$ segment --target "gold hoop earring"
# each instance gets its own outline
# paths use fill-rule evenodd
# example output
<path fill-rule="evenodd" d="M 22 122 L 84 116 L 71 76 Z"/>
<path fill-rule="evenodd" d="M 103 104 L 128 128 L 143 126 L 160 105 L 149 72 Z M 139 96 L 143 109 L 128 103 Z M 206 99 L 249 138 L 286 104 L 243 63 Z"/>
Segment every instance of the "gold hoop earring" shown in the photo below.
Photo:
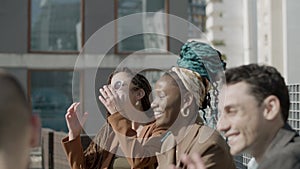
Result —
<path fill-rule="evenodd" d="M 180 111 L 180 112 L 183 117 L 187 117 L 190 113 L 190 109 L 187 108 L 186 111 L 182 108 Z"/>

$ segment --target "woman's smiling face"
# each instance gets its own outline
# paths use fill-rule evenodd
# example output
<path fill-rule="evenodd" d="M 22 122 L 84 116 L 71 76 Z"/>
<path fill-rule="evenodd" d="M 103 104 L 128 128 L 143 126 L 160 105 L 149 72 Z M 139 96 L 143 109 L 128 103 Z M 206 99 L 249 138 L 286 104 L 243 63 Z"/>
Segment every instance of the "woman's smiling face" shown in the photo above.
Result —
<path fill-rule="evenodd" d="M 176 82 L 172 77 L 168 75 L 164 75 L 156 82 L 153 101 L 151 105 L 152 110 L 153 109 L 156 120 L 156 125 L 161 126 L 170 127 L 175 121 L 180 111 L 181 103 L 181 98 L 180 89 L 176 83 Z"/>

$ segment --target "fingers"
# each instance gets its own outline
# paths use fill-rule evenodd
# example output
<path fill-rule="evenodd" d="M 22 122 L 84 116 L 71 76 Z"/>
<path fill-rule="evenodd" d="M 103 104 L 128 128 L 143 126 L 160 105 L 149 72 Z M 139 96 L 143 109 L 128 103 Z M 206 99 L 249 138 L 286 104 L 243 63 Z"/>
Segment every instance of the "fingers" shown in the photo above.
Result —
<path fill-rule="evenodd" d="M 186 166 L 187 166 L 188 169 L 205 169 L 205 166 L 202 160 L 201 159 L 200 155 L 198 153 L 194 153 L 190 156 L 186 155 L 186 154 L 181 156 L 181 162 Z"/>
<path fill-rule="evenodd" d="M 112 98 L 113 96 L 111 89 L 112 88 L 110 88 L 106 85 L 105 84 L 104 89 L 107 95 L 107 97 Z"/>
<path fill-rule="evenodd" d="M 101 95 L 98 97 L 102 104 L 106 105 L 106 101 Z"/>
<path fill-rule="evenodd" d="M 101 95 L 99 96 L 99 100 L 106 106 L 110 105 L 110 104 L 114 103 L 117 98 L 116 96 L 117 96 L 115 92 L 114 92 L 110 86 L 104 85 L 106 86 L 102 86 L 104 87 L 99 89 Z"/>
<path fill-rule="evenodd" d="M 104 86 L 102 87 L 104 88 L 100 88 L 99 91 L 101 95 L 99 95 L 99 99 L 106 108 L 110 114 L 112 114 L 116 112 L 117 112 L 115 108 L 116 107 L 115 103 L 117 98 L 113 96 L 115 95 L 114 94 L 112 88 L 106 85 Z"/>
<path fill-rule="evenodd" d="M 103 86 L 103 88 L 100 88 L 99 91 L 101 95 L 99 95 L 99 99 L 102 103 L 103 104 L 107 107 L 107 103 L 108 105 L 107 101 L 108 101 L 109 96 L 108 92 L 109 94 L 108 88 L 105 86 L 107 85 Z"/>
<path fill-rule="evenodd" d="M 111 98 L 115 96 L 112 94 L 111 87 L 110 88 L 106 85 L 104 85 L 102 89 L 101 87 L 100 90 L 99 90 L 102 96 L 102 99 L 103 97 L 106 101 L 108 98 Z"/>
<path fill-rule="evenodd" d="M 80 102 L 77 102 L 77 104 L 75 104 L 74 108 L 74 112 L 77 112 L 78 108 L 78 107 L 80 104 Z"/>
<path fill-rule="evenodd" d="M 180 169 L 175 166 L 176 165 L 171 164 L 171 166 L 170 164 L 168 168 L 171 169 Z"/>
<path fill-rule="evenodd" d="M 76 113 L 75 113 L 79 104 L 81 103 L 78 102 L 74 102 L 68 109 L 66 115 L 65 114 L 66 119 L 71 118 L 73 115 L 74 117 L 74 113 L 76 116 Z"/>
<path fill-rule="evenodd" d="M 113 90 L 111 85 L 108 86 L 108 87 L 113 97 L 116 98 L 118 97 L 117 93 Z"/>
<path fill-rule="evenodd" d="M 205 169 L 205 167 L 204 163 L 201 158 L 199 154 L 195 153 L 193 153 L 191 157 L 192 160 L 195 164 L 196 168 L 201 169 Z"/>
<path fill-rule="evenodd" d="M 76 102 L 75 102 L 68 108 L 67 112 L 70 112 L 74 110 L 74 106 L 78 103 Z"/>
<path fill-rule="evenodd" d="M 101 89 L 99 90 L 102 97 L 102 98 L 106 99 L 108 96 L 105 90 L 104 91 L 104 86 L 103 88 L 99 88 Z"/>
<path fill-rule="evenodd" d="M 185 154 L 181 156 L 181 162 L 185 164 L 185 165 L 192 164 L 192 160 L 191 159 L 188 155 Z"/>
<path fill-rule="evenodd" d="M 68 109 L 66 114 L 65 117 L 68 122 L 71 118 L 74 118 L 78 119 L 77 114 L 78 113 L 76 113 L 80 104 L 80 102 L 74 102 Z M 80 121 L 84 120 L 84 124 L 87 119 L 88 115 L 88 114 L 89 113 L 85 112 L 80 119 L 82 120 Z"/>
<path fill-rule="evenodd" d="M 65 116 L 67 125 L 69 132 L 69 140 L 72 140 L 80 135 L 82 129 L 88 118 L 88 113 L 86 112 L 82 114 L 78 111 L 79 109 L 80 103 L 78 102 L 76 102 L 72 104 L 67 111 L 66 115 Z"/>
<path fill-rule="evenodd" d="M 76 102 L 76 104 L 75 104 L 73 109 L 74 111 L 73 110 L 74 115 L 78 116 L 79 115 L 80 119 L 81 122 L 84 118 L 84 121 L 86 121 L 88 114 L 88 112 L 83 113 L 82 117 L 81 115 L 82 114 L 78 112 L 78 111 L 80 104 L 80 102 Z M 78 113 L 78 115 L 76 114 Z"/>
<path fill-rule="evenodd" d="M 87 119 L 88 119 L 88 112 L 85 112 L 82 117 L 80 121 L 81 126 L 85 126 L 83 125 L 85 124 Z"/>
<path fill-rule="evenodd" d="M 100 97 L 98 97 L 102 104 L 107 108 L 109 103 L 108 100 L 109 102 L 109 98 L 106 93 L 103 89 L 102 87 L 99 91 L 100 91 L 101 95 L 98 96 Z"/>

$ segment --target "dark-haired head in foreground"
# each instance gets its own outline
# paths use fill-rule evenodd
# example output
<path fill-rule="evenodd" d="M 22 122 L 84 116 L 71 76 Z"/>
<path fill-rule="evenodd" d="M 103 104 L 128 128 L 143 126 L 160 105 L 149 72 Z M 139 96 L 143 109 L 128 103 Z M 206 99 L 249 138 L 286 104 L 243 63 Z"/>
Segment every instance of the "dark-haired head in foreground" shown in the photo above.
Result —
<path fill-rule="evenodd" d="M 28 167 L 29 162 L 29 158 L 30 148 L 37 145 L 38 140 L 38 132 L 39 126 L 38 117 L 32 116 L 30 106 L 27 100 L 22 88 L 17 80 L 13 76 L 2 70 L 0 70 L 0 169 L 9 169 L 13 168 L 24 169 Z"/>

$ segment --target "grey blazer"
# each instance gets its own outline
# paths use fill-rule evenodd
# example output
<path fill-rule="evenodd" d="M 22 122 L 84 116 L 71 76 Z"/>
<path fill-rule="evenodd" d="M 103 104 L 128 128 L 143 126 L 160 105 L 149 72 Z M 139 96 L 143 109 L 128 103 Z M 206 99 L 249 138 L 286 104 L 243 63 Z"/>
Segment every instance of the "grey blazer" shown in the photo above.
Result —
<path fill-rule="evenodd" d="M 285 124 L 285 126 L 279 130 L 275 137 L 266 151 L 262 159 L 262 161 L 259 165 L 258 169 L 300 169 L 300 138 L 298 134 L 287 124 Z"/>

